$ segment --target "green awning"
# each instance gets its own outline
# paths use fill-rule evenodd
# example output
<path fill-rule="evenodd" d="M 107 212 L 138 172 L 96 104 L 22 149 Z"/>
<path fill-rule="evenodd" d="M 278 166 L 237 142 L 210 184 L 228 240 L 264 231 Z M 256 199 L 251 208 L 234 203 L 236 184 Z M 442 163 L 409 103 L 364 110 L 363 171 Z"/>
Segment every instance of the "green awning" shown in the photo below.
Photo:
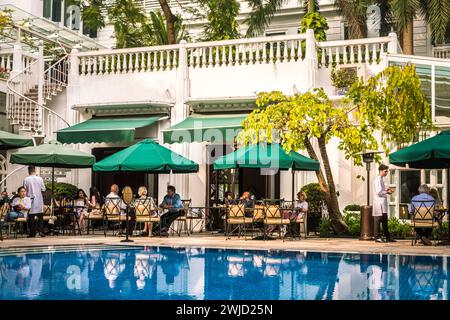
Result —
<path fill-rule="evenodd" d="M 316 171 L 320 169 L 320 165 L 318 161 L 314 160 L 292 151 L 288 155 L 278 143 L 268 144 L 259 143 L 254 145 L 249 145 L 242 147 L 231 153 L 216 159 L 213 164 L 215 170 L 242 168 L 267 168 L 285 170 L 292 169 L 302 171 Z"/>
<path fill-rule="evenodd" d="M 242 122 L 247 116 L 247 114 L 227 115 L 205 115 L 195 114 L 190 116 L 181 122 L 163 131 L 164 143 L 193 142 L 199 142 L 208 141 L 215 142 L 232 142 L 242 128 Z"/>
<path fill-rule="evenodd" d="M 0 131 L 0 150 L 5 150 L 18 148 L 30 146 L 33 146 L 33 141 L 32 139 L 28 137 L 22 136 L 4 131 Z"/>
<path fill-rule="evenodd" d="M 112 117 L 96 117 L 70 127 L 57 131 L 57 140 L 63 143 L 88 143 L 111 142 L 131 142 L 135 141 L 135 133 L 136 129 L 149 126 L 158 121 L 161 117 L 160 115 L 156 116 L 122 118 Z"/>

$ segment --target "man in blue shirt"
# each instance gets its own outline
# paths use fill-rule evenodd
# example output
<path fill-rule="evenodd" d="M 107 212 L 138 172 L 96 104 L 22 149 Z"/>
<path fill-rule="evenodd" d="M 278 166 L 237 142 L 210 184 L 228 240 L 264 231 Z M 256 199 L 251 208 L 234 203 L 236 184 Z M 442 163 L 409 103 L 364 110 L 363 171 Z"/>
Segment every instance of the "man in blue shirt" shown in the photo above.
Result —
<path fill-rule="evenodd" d="M 167 211 L 161 216 L 161 221 L 160 226 L 156 226 L 153 230 L 153 235 L 159 235 L 159 228 L 161 228 L 160 232 L 162 236 L 168 236 L 168 231 L 170 226 L 177 218 L 183 214 L 183 206 L 180 195 L 176 193 L 175 187 L 170 184 L 167 188 L 167 193 L 164 197 L 162 202 L 159 206 Z"/>
<path fill-rule="evenodd" d="M 427 208 L 435 205 L 435 200 L 429 193 L 429 187 L 425 184 L 420 185 L 418 190 L 419 194 L 415 196 L 411 199 L 411 202 L 408 207 L 410 214 L 414 214 L 415 208 L 425 207 Z M 431 245 L 430 237 L 432 232 L 432 228 L 416 228 L 417 235 L 419 236 L 422 241 L 423 245 Z"/>

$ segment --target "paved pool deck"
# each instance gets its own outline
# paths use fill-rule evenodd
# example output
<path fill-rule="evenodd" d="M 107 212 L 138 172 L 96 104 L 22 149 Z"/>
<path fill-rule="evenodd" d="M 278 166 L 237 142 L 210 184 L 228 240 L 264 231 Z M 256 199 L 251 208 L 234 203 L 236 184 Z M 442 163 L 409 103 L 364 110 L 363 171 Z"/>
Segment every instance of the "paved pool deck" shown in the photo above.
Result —
<path fill-rule="evenodd" d="M 419 244 L 413 247 L 410 240 L 399 240 L 395 243 L 376 243 L 373 241 L 361 241 L 357 239 L 327 238 L 312 237 L 307 239 L 295 240 L 287 240 L 283 241 L 278 239 L 274 240 L 255 240 L 233 237 L 228 240 L 222 235 L 196 234 L 189 236 L 172 236 L 167 238 L 151 237 L 133 237 L 134 242 L 130 243 L 124 243 L 120 241 L 125 237 L 111 236 L 106 236 L 100 235 L 66 236 L 48 236 L 44 238 L 28 238 L 6 239 L 0 242 L 0 249 L 25 248 L 41 246 L 80 245 L 93 245 L 97 244 L 106 245 L 129 245 L 152 246 L 186 246 L 220 248 L 251 249 L 280 250 L 295 250 L 338 252 L 399 254 L 408 255 L 439 255 L 450 256 L 450 245 L 426 246 Z"/>

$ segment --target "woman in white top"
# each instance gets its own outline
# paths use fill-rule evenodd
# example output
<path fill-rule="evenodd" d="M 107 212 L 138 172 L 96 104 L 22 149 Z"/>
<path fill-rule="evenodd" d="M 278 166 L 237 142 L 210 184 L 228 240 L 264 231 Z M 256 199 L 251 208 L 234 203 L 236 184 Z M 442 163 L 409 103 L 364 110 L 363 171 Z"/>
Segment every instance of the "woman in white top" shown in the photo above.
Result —
<path fill-rule="evenodd" d="M 76 214 L 79 220 L 79 225 L 82 232 L 84 232 L 86 228 L 85 218 L 88 214 L 88 209 L 91 205 L 85 192 L 81 189 L 80 188 L 77 192 L 77 196 L 74 201 L 75 211 Z"/>
<path fill-rule="evenodd" d="M 145 206 L 147 209 L 148 203 L 149 200 L 150 205 L 149 209 L 152 210 L 154 209 L 153 200 L 151 197 L 148 197 L 148 191 L 146 187 L 144 186 L 140 186 L 138 190 L 138 197 L 135 204 L 137 205 L 141 204 Z M 148 235 L 149 231 L 149 224 L 146 222 L 144 226 L 143 233 L 143 235 Z"/>

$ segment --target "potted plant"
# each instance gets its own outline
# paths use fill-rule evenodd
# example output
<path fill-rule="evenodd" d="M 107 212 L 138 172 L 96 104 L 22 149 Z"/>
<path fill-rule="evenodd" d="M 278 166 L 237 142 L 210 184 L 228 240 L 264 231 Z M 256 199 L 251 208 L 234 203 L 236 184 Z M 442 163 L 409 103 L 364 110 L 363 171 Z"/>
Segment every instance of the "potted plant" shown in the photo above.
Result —
<path fill-rule="evenodd" d="M 331 74 L 331 79 L 333 84 L 337 89 L 337 94 L 340 95 L 345 95 L 345 94 L 353 83 L 354 83 L 358 80 L 356 68 L 341 68 L 337 70 L 333 68 Z"/>

